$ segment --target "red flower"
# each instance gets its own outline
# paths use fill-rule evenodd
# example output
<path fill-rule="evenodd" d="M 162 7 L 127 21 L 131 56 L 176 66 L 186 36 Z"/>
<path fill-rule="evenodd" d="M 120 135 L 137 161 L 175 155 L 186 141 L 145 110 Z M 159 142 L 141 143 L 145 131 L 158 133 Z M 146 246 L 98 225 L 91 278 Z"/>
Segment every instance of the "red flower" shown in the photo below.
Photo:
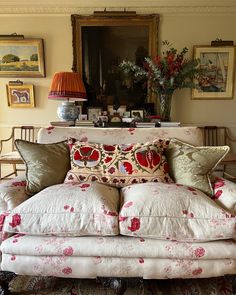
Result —
<path fill-rule="evenodd" d="M 63 255 L 68 256 L 72 256 L 73 254 L 73 248 L 70 246 L 66 248 L 63 250 Z"/>
<path fill-rule="evenodd" d="M 222 181 L 219 181 L 213 184 L 213 188 L 216 189 L 221 187 L 225 185 L 224 181 L 220 180 Z"/>
<path fill-rule="evenodd" d="M 143 151 L 137 152 L 136 157 L 138 162 L 141 166 L 146 167 L 153 169 L 154 168 L 159 164 L 161 160 L 161 156 L 155 151 L 151 150 L 147 150 Z"/>
<path fill-rule="evenodd" d="M 74 154 L 74 160 L 89 161 L 97 161 L 99 158 L 99 152 L 91 147 L 87 146 L 84 146 L 80 148 L 81 149 L 75 151 Z"/>
<path fill-rule="evenodd" d="M 124 161 L 126 162 L 121 163 L 121 165 L 120 169 L 122 173 L 129 174 L 129 175 L 132 174 L 133 170 L 133 167 L 131 163 Z"/>
<path fill-rule="evenodd" d="M 133 202 L 131 201 L 127 201 L 129 202 L 124 203 L 123 208 L 128 208 L 133 205 Z"/>
<path fill-rule="evenodd" d="M 132 232 L 136 231 L 140 229 L 140 220 L 137 218 L 135 217 L 131 219 L 131 226 L 128 227 L 128 229 Z"/>
<path fill-rule="evenodd" d="M 205 255 L 205 249 L 201 247 L 197 247 L 199 248 L 195 249 L 194 253 L 196 257 L 201 257 Z"/>
<path fill-rule="evenodd" d="M 14 214 L 12 217 L 12 222 L 8 224 L 11 225 L 9 226 L 15 227 L 21 224 L 21 216 L 18 214 Z"/>
<path fill-rule="evenodd" d="M 212 198 L 213 199 L 219 199 L 223 192 L 222 190 L 220 190 L 216 191 L 216 192 Z"/>
<path fill-rule="evenodd" d="M 115 172 L 115 168 L 113 167 L 112 167 L 107 171 L 111 174 L 113 174 Z"/>
<path fill-rule="evenodd" d="M 12 182 L 12 186 L 26 186 L 26 181 L 15 181 L 17 182 Z"/>
<path fill-rule="evenodd" d="M 139 263 L 142 264 L 144 263 L 144 260 L 141 256 L 139 259 Z"/>
<path fill-rule="evenodd" d="M 2 214 L 0 216 L 0 225 L 1 227 L 4 223 L 4 222 L 6 215 Z"/>
<path fill-rule="evenodd" d="M 67 275 L 72 273 L 72 269 L 69 267 L 67 267 L 63 269 L 62 272 Z"/>
<path fill-rule="evenodd" d="M 100 179 L 104 182 L 107 182 L 109 180 L 105 177 L 103 177 Z"/>
<path fill-rule="evenodd" d="M 112 157 L 106 157 L 104 161 L 106 163 L 110 162 L 112 159 Z"/>
<path fill-rule="evenodd" d="M 85 183 L 81 185 L 78 186 L 83 189 L 86 188 L 90 187 L 90 184 Z"/>
<path fill-rule="evenodd" d="M 115 146 L 113 145 L 103 145 L 103 149 L 108 152 L 114 152 L 115 150 Z"/>
<path fill-rule="evenodd" d="M 133 145 L 132 144 L 127 146 L 126 146 L 123 148 L 122 149 L 123 152 L 128 152 L 132 150 L 133 149 Z"/>
<path fill-rule="evenodd" d="M 1 214 L 0 217 L 0 231 L 2 231 L 4 222 L 6 215 L 5 214 Z"/>
<path fill-rule="evenodd" d="M 126 221 L 125 220 L 129 217 L 120 216 L 118 217 L 120 218 L 118 218 L 120 222 Z"/>
<path fill-rule="evenodd" d="M 192 271 L 193 276 L 194 275 L 198 275 L 201 274 L 203 270 L 202 271 L 202 267 L 201 269 L 200 267 Z"/>

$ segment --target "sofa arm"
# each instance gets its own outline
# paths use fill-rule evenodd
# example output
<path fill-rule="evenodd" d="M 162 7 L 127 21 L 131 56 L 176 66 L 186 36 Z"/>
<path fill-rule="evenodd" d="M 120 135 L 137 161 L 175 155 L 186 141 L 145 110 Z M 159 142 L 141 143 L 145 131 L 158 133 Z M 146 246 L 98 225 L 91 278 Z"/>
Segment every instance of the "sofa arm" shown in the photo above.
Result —
<path fill-rule="evenodd" d="M 7 181 L 0 184 L 0 213 L 9 211 L 13 209 L 28 198 L 25 188 L 26 188 L 26 181 L 25 176 L 19 176 L 8 181 Z"/>
<path fill-rule="evenodd" d="M 229 211 L 234 215 L 236 215 L 236 183 L 226 179 L 218 177 L 214 177 L 214 179 L 212 179 L 212 185 L 214 193 L 212 197 L 211 198 L 219 205 Z"/>

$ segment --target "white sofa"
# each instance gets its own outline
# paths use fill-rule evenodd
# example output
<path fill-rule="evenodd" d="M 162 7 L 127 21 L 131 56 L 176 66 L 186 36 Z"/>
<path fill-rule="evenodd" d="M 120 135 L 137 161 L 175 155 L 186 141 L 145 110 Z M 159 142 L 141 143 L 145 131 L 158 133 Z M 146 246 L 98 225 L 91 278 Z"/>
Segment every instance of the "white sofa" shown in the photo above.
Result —
<path fill-rule="evenodd" d="M 1 247 L 2 255 L 2 270 L 19 274 L 81 278 L 112 277 L 140 277 L 146 279 L 191 278 L 204 278 L 236 273 L 236 242 L 232 239 L 218 239 L 209 241 L 199 240 L 195 242 L 164 239 L 141 237 L 133 232 L 131 236 L 116 235 L 112 236 L 71 236 L 16 234 L 4 240 Z M 98 142 L 108 144 L 118 144 L 153 141 L 157 138 L 178 138 L 191 144 L 200 146 L 203 142 L 203 136 L 200 128 L 190 127 L 164 128 L 139 128 L 135 129 L 111 128 L 50 127 L 41 129 L 38 134 L 38 142 L 46 144 L 58 142 L 73 137 L 81 141 Z M 2 212 L 10 211 L 29 197 L 25 193 L 25 177 L 20 177 L 0 185 L 0 208 Z M 230 213 L 233 219 L 234 201 L 236 205 L 236 185 L 224 179 L 223 193 L 220 199 L 216 197 L 210 199 L 211 204 L 215 203 L 220 208 Z M 214 187 L 216 196 L 220 185 Z"/>

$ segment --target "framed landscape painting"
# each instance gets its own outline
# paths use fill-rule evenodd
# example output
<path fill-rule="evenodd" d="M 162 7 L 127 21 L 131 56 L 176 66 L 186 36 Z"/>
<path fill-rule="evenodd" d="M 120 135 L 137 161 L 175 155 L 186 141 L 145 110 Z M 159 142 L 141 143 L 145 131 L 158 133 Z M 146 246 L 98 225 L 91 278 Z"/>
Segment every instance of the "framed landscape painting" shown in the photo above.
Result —
<path fill-rule="evenodd" d="M 224 46 L 220 47 L 206 46 L 194 46 L 194 58 L 200 58 L 200 67 L 204 70 L 204 74 L 200 80 L 196 82 L 198 87 L 192 90 L 192 99 L 231 99 L 233 96 L 234 81 L 235 61 L 235 46 Z"/>
<path fill-rule="evenodd" d="M 43 43 L 43 39 L 0 39 L 0 77 L 45 77 L 44 54 Z"/>

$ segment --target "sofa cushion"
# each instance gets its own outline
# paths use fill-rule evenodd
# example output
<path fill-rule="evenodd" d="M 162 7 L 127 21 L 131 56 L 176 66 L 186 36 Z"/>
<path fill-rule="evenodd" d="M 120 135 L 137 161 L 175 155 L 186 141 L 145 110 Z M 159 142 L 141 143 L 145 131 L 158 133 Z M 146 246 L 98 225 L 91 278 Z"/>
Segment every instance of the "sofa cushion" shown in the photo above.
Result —
<path fill-rule="evenodd" d="M 91 143 L 77 142 L 72 145 L 71 154 L 71 166 L 72 168 L 68 173 L 65 180 L 66 183 L 79 183 L 91 181 L 92 183 L 94 181 L 119 187 L 125 186 L 129 184 L 147 182 L 147 181 L 160 182 L 172 182 L 172 181 L 168 173 L 168 165 L 164 153 L 168 145 L 169 141 L 163 140 L 155 140 L 157 141 L 144 143 L 116 145 L 108 145 L 96 143 Z"/>
<path fill-rule="evenodd" d="M 97 183 L 85 183 L 77 185 L 65 184 L 60 184 L 48 187 L 21 204 L 12 211 L 5 220 L 4 227 L 4 231 L 30 234 L 35 235 L 52 235 L 65 236 L 102 235 L 116 235 L 119 233 L 118 228 L 119 193 L 117 189 Z"/>
<path fill-rule="evenodd" d="M 174 138 L 171 140 L 166 153 L 167 158 L 170 168 L 170 174 L 173 179 L 176 183 L 185 185 L 193 187 L 198 189 L 209 195 L 213 195 L 213 191 L 210 180 L 209 175 L 212 171 L 219 163 L 229 151 L 229 146 L 209 146 L 197 147 L 193 146 L 181 141 Z"/>
<path fill-rule="evenodd" d="M 122 194 L 122 205 L 119 216 L 119 220 L 120 234 L 130 236 L 146 237 L 160 239 L 166 239 L 182 241 L 190 241 L 194 242 L 201 241 L 208 241 L 222 239 L 236 238 L 236 228 L 235 230 L 236 221 L 235 216 L 222 208 L 202 192 L 194 188 L 176 184 L 152 183 L 145 183 L 126 187 L 121 190 Z"/>
<path fill-rule="evenodd" d="M 43 144 L 35 143 L 17 139 L 15 142 L 17 148 L 22 158 L 26 165 L 26 180 L 27 182 L 26 191 L 28 195 L 32 195 L 51 185 L 62 183 L 64 181 L 66 174 L 70 168 L 70 156 L 69 148 L 67 142 L 62 142 L 50 144 Z"/>

